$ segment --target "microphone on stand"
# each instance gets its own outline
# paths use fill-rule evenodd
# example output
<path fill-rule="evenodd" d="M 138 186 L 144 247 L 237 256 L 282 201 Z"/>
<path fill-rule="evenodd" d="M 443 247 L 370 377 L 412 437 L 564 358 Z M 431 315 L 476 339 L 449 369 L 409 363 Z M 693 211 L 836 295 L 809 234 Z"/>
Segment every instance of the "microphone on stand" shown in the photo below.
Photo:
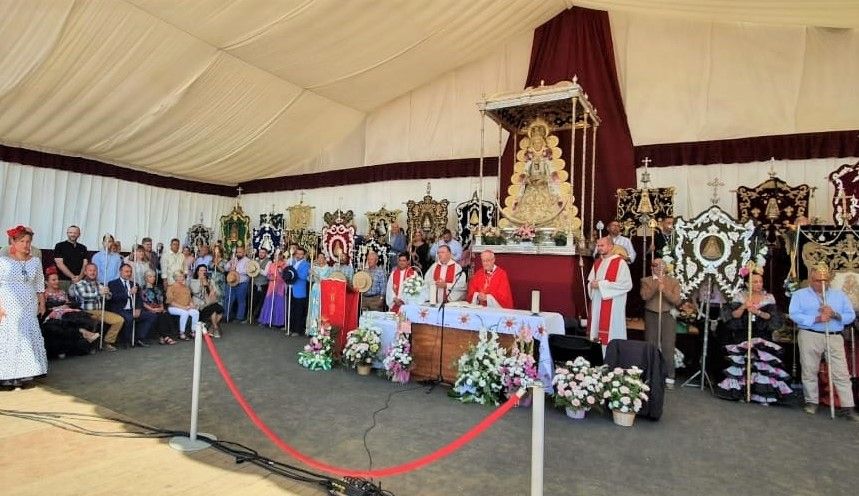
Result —
<path fill-rule="evenodd" d="M 454 280 L 451 287 L 451 291 L 456 284 L 458 280 L 466 270 L 463 269 L 459 271 L 459 272 L 454 279 Z M 447 289 L 444 291 L 446 292 L 446 296 L 443 300 L 439 308 L 442 309 L 447 305 L 449 293 Z"/>

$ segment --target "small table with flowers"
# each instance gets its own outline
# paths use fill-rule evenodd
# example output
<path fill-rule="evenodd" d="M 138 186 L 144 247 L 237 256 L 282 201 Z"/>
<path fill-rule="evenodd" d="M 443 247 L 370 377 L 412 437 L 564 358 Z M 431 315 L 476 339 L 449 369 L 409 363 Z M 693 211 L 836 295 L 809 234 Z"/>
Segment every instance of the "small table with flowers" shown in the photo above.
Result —
<path fill-rule="evenodd" d="M 502 346 L 509 348 L 512 344 L 515 335 L 521 331 L 530 332 L 538 344 L 539 353 L 538 376 L 547 388 L 551 387 L 551 380 L 554 368 L 548 341 L 548 334 L 564 334 L 563 317 L 558 313 L 544 312 L 534 315 L 529 311 L 510 309 L 481 307 L 457 302 L 448 304 L 443 308 L 426 305 L 404 305 L 400 311 L 411 322 L 413 366 L 411 374 L 414 379 L 434 379 L 441 376 L 443 382 L 453 384 L 457 375 L 457 360 L 470 346 L 478 341 L 478 331 L 482 328 L 498 333 Z"/>

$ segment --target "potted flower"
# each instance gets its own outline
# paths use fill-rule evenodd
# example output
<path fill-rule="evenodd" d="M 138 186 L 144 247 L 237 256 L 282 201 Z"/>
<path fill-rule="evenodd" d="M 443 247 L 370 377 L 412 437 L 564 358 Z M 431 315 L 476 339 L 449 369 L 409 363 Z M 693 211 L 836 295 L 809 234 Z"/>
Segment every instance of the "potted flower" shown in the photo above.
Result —
<path fill-rule="evenodd" d="M 343 352 L 343 359 L 349 366 L 357 368 L 359 375 L 369 375 L 372 362 L 381 349 L 381 332 L 378 328 L 370 326 L 366 326 L 350 331 L 347 335 L 346 343 Z"/>
<path fill-rule="evenodd" d="M 515 237 L 520 243 L 531 243 L 535 236 L 535 230 L 534 226 L 528 224 L 524 224 L 516 230 Z"/>
<path fill-rule="evenodd" d="M 608 406 L 612 411 L 615 424 L 628 427 L 633 425 L 635 414 L 643 407 L 643 402 L 648 400 L 648 393 L 650 389 L 643 381 L 641 377 L 643 371 L 634 366 L 629 369 L 616 368 L 603 374 L 602 380 L 604 388 L 603 396 L 608 402 Z"/>
<path fill-rule="evenodd" d="M 594 407 L 600 407 L 603 397 L 602 367 L 594 367 L 583 357 L 579 357 L 572 361 L 567 361 L 563 367 L 557 367 L 552 381 L 555 391 L 553 399 L 556 406 L 565 408 L 567 416 L 574 419 L 583 419 L 588 411 Z"/>
<path fill-rule="evenodd" d="M 410 337 L 411 333 L 410 326 L 399 326 L 395 339 L 387 353 L 383 363 L 388 377 L 392 382 L 403 383 L 408 383 L 410 378 L 410 370 L 412 366 L 413 358 L 411 352 L 411 348 Z"/>
<path fill-rule="evenodd" d="M 482 329 L 479 332 L 479 339 L 477 344 L 472 344 L 469 348 L 458 360 L 458 371 L 457 378 L 449 394 L 463 402 L 471 402 L 498 405 L 503 387 L 500 374 L 500 366 L 506 356 L 505 349 L 498 343 L 498 334 Z"/>
<path fill-rule="evenodd" d="M 333 345 L 333 339 L 331 335 L 332 326 L 327 322 L 320 319 L 316 333 L 298 354 L 298 363 L 304 367 L 314 370 L 330 370 L 332 365 Z"/>
<path fill-rule="evenodd" d="M 482 241 L 484 245 L 499 245 L 504 244 L 504 237 L 502 231 L 497 227 L 487 227 L 482 229 Z"/>
<path fill-rule="evenodd" d="M 417 272 L 407 277 L 403 283 L 403 287 L 402 292 L 404 301 L 409 304 L 419 304 L 425 302 L 424 293 L 424 281 Z"/>
<path fill-rule="evenodd" d="M 515 341 L 510 350 L 510 354 L 502 360 L 499 371 L 505 395 L 509 398 L 516 394 L 519 389 L 531 386 L 537 380 L 537 365 L 533 355 L 534 342 L 532 332 L 524 326 L 515 337 Z M 532 398 L 528 394 L 519 401 L 520 406 L 529 406 Z"/>

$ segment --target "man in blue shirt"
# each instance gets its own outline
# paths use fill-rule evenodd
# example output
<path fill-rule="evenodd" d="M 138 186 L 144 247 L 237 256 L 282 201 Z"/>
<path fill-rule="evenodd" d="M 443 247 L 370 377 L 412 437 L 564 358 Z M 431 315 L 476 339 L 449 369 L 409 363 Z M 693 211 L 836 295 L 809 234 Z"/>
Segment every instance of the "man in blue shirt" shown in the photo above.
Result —
<path fill-rule="evenodd" d="M 859 416 L 854 410 L 854 400 L 846 361 L 844 342 L 842 334 L 844 327 L 855 321 L 855 313 L 851 303 L 846 294 L 839 290 L 829 288 L 829 272 L 825 269 L 814 269 L 809 276 L 809 287 L 801 289 L 792 295 L 789 310 L 790 317 L 799 328 L 798 340 L 806 414 L 816 414 L 819 399 L 818 378 L 821 356 L 825 354 L 827 347 L 826 342 L 828 333 L 830 356 L 828 365 L 831 371 L 832 382 L 841 404 L 841 415 L 854 422 L 859 422 Z"/>

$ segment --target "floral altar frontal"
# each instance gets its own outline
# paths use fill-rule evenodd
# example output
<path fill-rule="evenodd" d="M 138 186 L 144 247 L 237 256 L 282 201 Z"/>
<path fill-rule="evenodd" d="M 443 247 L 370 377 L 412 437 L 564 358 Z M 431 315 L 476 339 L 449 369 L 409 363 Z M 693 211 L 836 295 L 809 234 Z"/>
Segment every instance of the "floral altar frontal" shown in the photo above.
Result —
<path fill-rule="evenodd" d="M 524 328 L 529 329 L 534 337 L 539 343 L 539 352 L 538 377 L 547 388 L 551 388 L 554 366 L 549 347 L 548 334 L 564 334 L 564 326 L 563 317 L 558 313 L 544 312 L 534 315 L 530 312 L 522 310 L 483 307 L 457 302 L 447 304 L 443 309 L 426 305 L 414 305 L 408 304 L 401 307 L 400 313 L 412 322 L 413 344 L 413 351 L 415 359 L 415 369 L 413 376 L 422 376 L 419 372 L 422 368 L 438 371 L 438 363 L 442 366 L 441 374 L 443 381 L 452 383 L 456 376 L 455 362 L 462 352 L 463 340 L 477 342 L 477 332 L 482 328 L 495 332 L 510 340 Z M 437 343 L 442 341 L 436 337 L 441 327 L 445 328 L 443 339 L 443 350 Z M 428 341 L 421 336 L 422 333 L 431 335 Z"/>

